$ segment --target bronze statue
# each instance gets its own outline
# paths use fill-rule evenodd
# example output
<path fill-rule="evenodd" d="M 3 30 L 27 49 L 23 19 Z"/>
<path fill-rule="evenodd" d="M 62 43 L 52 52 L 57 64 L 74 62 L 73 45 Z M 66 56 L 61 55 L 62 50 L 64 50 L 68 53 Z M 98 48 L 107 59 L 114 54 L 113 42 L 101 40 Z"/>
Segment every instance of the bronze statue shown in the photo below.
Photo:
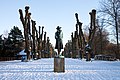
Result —
<path fill-rule="evenodd" d="M 57 30 L 55 34 L 56 43 L 55 48 L 56 49 L 58 49 L 58 54 L 59 56 L 62 48 L 63 50 L 63 41 L 62 43 L 63 34 L 61 28 L 62 27 L 57 26 L 56 30 L 57 28 Z"/>

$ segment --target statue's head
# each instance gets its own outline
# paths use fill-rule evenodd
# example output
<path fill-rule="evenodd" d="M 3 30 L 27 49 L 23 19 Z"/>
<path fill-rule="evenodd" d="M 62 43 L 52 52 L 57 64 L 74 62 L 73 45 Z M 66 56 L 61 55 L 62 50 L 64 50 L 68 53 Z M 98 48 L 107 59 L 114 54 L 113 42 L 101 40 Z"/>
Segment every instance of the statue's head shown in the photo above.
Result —
<path fill-rule="evenodd" d="M 56 30 L 57 28 L 57 30 L 61 30 L 61 27 L 57 26 Z"/>

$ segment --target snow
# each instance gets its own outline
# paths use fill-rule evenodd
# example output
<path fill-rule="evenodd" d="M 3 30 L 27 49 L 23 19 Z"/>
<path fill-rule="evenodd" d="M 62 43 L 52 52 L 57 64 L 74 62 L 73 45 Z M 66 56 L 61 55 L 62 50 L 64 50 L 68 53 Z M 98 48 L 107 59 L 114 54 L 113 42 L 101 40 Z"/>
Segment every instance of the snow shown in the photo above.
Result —
<path fill-rule="evenodd" d="M 0 80 L 120 80 L 120 61 L 99 61 L 95 60 L 88 62 L 87 62 L 84 60 L 68 58 L 65 58 L 65 72 L 63 73 L 55 73 L 53 72 L 54 68 L 54 59 L 52 58 L 42 58 L 42 59 L 26 62 L 21 62 L 21 60 L 8 61 L 4 61 L 0 62 Z"/>

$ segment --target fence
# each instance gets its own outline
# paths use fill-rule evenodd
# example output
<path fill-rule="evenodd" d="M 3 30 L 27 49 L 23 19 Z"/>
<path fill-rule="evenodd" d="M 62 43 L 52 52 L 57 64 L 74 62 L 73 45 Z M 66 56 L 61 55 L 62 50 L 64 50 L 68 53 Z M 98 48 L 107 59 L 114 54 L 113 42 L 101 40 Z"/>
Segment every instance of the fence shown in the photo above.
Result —
<path fill-rule="evenodd" d="M 111 61 L 115 61 L 117 59 L 113 56 L 101 55 L 95 55 L 95 60 L 100 60 Z"/>
<path fill-rule="evenodd" d="M 17 58 L 15 57 L 0 57 L 0 61 L 8 61 L 15 60 Z"/>

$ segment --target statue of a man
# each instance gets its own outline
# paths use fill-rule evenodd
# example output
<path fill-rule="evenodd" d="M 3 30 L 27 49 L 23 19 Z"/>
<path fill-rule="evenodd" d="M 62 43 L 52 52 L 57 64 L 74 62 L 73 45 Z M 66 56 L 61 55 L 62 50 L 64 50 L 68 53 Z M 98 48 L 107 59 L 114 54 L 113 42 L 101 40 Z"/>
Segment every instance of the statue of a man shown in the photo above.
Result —
<path fill-rule="evenodd" d="M 55 36 L 56 42 L 55 49 L 58 49 L 58 54 L 59 56 L 62 48 L 63 50 L 63 44 L 62 40 L 63 38 L 63 34 L 61 28 L 62 27 L 57 26 L 56 30 L 57 29 L 56 33 L 55 31 Z"/>

